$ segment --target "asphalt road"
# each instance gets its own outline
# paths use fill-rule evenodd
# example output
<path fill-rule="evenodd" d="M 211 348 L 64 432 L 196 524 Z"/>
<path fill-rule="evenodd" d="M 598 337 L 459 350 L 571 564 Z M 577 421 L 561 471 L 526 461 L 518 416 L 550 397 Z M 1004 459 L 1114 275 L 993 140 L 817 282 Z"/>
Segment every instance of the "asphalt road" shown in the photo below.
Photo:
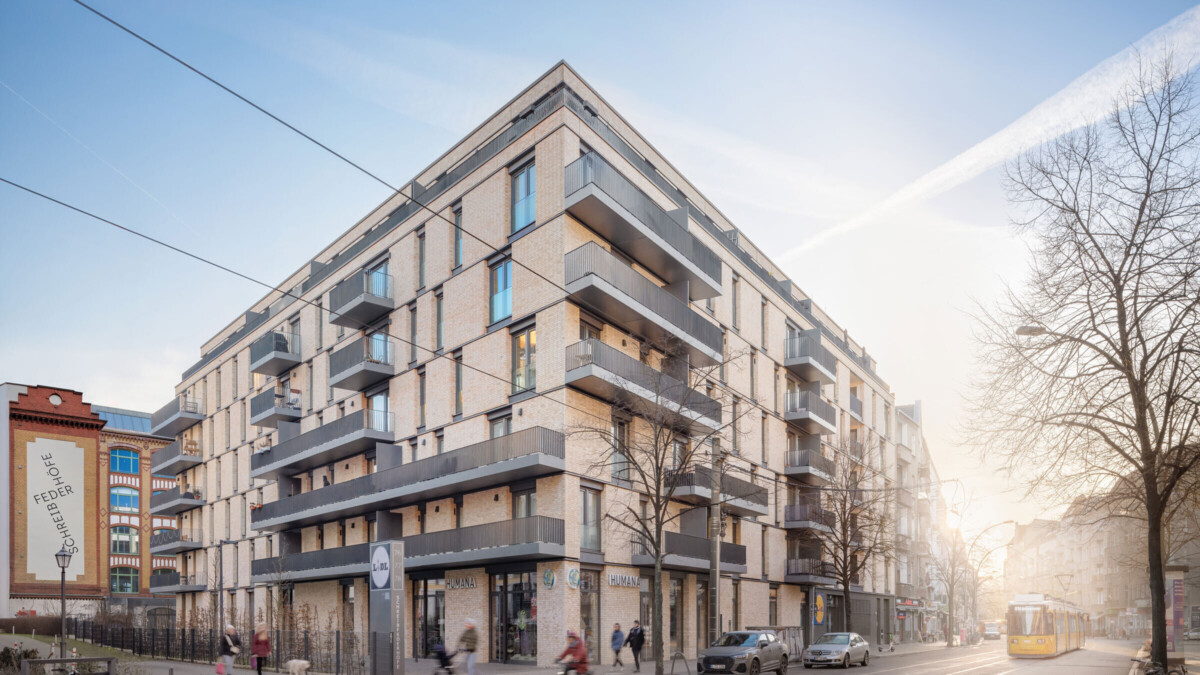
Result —
<path fill-rule="evenodd" d="M 872 659 L 868 667 L 854 666 L 851 671 L 873 675 L 885 673 L 893 675 L 1005 675 L 1011 673 L 1015 675 L 1127 675 L 1131 665 L 1130 660 L 1136 653 L 1139 644 L 1129 641 L 1091 640 L 1084 649 L 1049 659 L 1012 659 L 1006 654 L 1004 641 L 989 641 L 977 646 L 892 655 Z M 802 670 L 797 663 L 789 669 L 789 675 L 797 675 L 801 672 L 814 674 L 826 669 L 820 667 L 809 670 Z"/>

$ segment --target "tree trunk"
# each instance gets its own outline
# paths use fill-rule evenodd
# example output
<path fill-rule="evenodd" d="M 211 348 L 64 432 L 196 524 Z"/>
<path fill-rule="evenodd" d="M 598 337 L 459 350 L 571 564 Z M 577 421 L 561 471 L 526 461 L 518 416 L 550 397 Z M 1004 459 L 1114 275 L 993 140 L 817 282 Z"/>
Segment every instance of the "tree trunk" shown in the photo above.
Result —
<path fill-rule="evenodd" d="M 664 675 L 663 608 L 663 591 L 662 580 L 661 543 L 655 560 L 654 575 L 654 584 L 652 606 L 652 636 L 655 664 L 655 675 Z"/>
<path fill-rule="evenodd" d="M 1148 489 L 1147 509 L 1148 523 L 1148 554 L 1151 603 L 1151 625 L 1152 629 L 1151 648 L 1151 660 L 1165 665 L 1167 663 L 1165 581 L 1162 554 L 1162 515 L 1157 503 L 1157 494 L 1150 494 Z"/>
<path fill-rule="evenodd" d="M 946 647 L 953 647 L 953 641 L 954 637 L 957 633 L 955 629 L 955 595 L 956 589 L 952 586 L 948 586 L 948 621 L 946 639 L 947 640 Z"/>
<path fill-rule="evenodd" d="M 845 597 L 842 605 L 843 623 L 845 632 L 855 632 L 852 623 L 852 613 L 850 605 L 850 587 L 849 578 L 842 579 Z"/>

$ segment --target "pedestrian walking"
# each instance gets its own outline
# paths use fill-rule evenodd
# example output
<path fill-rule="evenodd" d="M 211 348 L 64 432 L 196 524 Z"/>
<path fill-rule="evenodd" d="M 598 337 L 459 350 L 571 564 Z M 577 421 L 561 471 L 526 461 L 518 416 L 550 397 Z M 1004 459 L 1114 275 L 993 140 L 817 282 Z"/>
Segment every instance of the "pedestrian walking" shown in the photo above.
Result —
<path fill-rule="evenodd" d="M 268 628 L 266 623 L 259 623 L 256 627 L 252 640 L 252 651 L 253 665 L 257 671 L 257 675 L 262 675 L 263 667 L 271 652 Z"/>
<path fill-rule="evenodd" d="M 619 623 L 616 623 L 611 638 L 611 647 L 614 653 L 614 665 L 623 670 L 624 665 L 620 658 L 620 652 L 624 645 L 626 637 L 621 628 Z"/>
<path fill-rule="evenodd" d="M 634 659 L 634 672 L 640 672 L 640 652 L 644 644 L 645 639 L 644 632 L 639 620 L 634 620 L 633 625 L 625 639 L 625 643 L 629 645 Z"/>
<path fill-rule="evenodd" d="M 478 641 L 478 634 L 476 630 L 476 624 L 474 620 L 469 618 L 465 620 L 465 630 L 460 636 L 458 643 L 458 649 L 466 654 L 466 659 L 467 675 L 475 675 L 475 660 Z"/>
<path fill-rule="evenodd" d="M 221 641 L 220 653 L 221 661 L 216 672 L 228 675 L 232 675 L 233 671 L 233 661 L 235 656 L 240 653 L 241 645 L 240 637 L 237 634 L 233 625 L 230 624 L 225 627 L 225 632 Z"/>

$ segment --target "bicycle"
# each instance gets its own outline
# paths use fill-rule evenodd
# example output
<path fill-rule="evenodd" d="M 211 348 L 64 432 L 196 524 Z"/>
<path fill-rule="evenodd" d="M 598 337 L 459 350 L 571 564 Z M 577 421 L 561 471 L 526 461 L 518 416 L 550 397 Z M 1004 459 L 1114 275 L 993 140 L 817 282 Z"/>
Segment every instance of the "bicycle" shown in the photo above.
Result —
<path fill-rule="evenodd" d="M 1142 666 L 1143 675 L 1189 675 L 1185 665 L 1182 664 L 1177 667 L 1166 668 L 1162 665 L 1147 658 L 1142 659 L 1136 658 L 1131 658 L 1131 662 L 1136 662 Z"/>

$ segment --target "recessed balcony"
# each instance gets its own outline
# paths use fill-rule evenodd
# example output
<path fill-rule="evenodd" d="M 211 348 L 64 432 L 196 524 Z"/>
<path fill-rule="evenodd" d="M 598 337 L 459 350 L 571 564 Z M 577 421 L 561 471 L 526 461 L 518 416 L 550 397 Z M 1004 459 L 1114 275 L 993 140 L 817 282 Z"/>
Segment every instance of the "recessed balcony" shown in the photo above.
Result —
<path fill-rule="evenodd" d="M 837 363 L 836 356 L 829 350 L 819 343 L 818 331 L 811 331 L 811 335 L 807 334 L 795 335 L 785 339 L 785 355 L 784 365 L 790 371 L 808 382 L 816 382 L 824 385 L 836 382 Z"/>
<path fill-rule="evenodd" d="M 681 349 L 688 354 L 693 365 L 706 366 L 716 365 L 722 358 L 722 341 L 720 328 L 693 310 L 685 303 L 641 274 L 596 243 L 591 242 L 565 254 L 565 286 L 571 300 L 591 310 L 627 331 L 646 338 L 666 348 Z"/>
<path fill-rule="evenodd" d="M 394 344 L 381 335 L 375 335 L 356 339 L 347 346 L 332 353 L 329 360 L 330 375 L 329 385 L 337 388 L 360 392 L 395 375 Z"/>
<path fill-rule="evenodd" d="M 526 479 L 563 472 L 565 465 L 564 434 L 540 427 L 534 427 L 413 462 L 267 503 L 252 512 L 253 529 L 260 531 L 276 531 L 297 528 L 382 510 L 389 510 L 420 501 L 433 500 Z"/>
<path fill-rule="evenodd" d="M 174 555 L 200 549 L 204 547 L 202 531 L 198 530 L 186 529 L 182 530 L 170 529 L 150 536 L 150 551 L 152 555 Z"/>
<path fill-rule="evenodd" d="M 250 369 L 252 373 L 275 377 L 296 367 L 301 363 L 300 340 L 298 333 L 279 331 L 270 331 L 251 343 L 250 350 Z"/>
<path fill-rule="evenodd" d="M 790 504 L 784 507 L 784 527 L 788 529 L 808 529 L 827 533 L 832 531 L 831 524 L 831 513 L 816 504 L 802 503 Z"/>
<path fill-rule="evenodd" d="M 668 283 L 688 282 L 691 300 L 715 297 L 721 294 L 722 265 L 719 257 L 687 230 L 686 211 L 680 211 L 683 222 L 679 222 L 596 153 L 588 153 L 566 167 L 564 173 L 564 205 L 567 211 Z"/>
<path fill-rule="evenodd" d="M 673 532 L 664 532 L 662 566 L 666 569 L 694 572 L 708 572 L 711 558 L 711 544 L 708 538 L 689 535 Z M 722 541 L 719 550 L 721 572 L 736 574 L 747 574 L 746 546 Z M 655 563 L 654 553 L 650 544 L 636 537 L 632 542 L 631 565 L 639 567 L 653 567 Z"/>
<path fill-rule="evenodd" d="M 852 419 L 860 423 L 864 422 L 863 411 L 863 401 L 853 394 L 849 394 L 849 411 Z"/>
<path fill-rule="evenodd" d="M 360 409 L 295 437 L 278 443 L 251 456 L 251 478 L 271 479 L 307 471 L 375 448 L 376 442 L 391 443 L 395 440 L 391 412 Z"/>
<path fill-rule="evenodd" d="M 913 494 L 909 489 L 901 487 L 896 490 L 896 501 L 901 506 L 910 508 L 914 506 L 914 499 Z"/>
<path fill-rule="evenodd" d="M 281 421 L 298 421 L 303 415 L 301 397 L 298 392 L 279 392 L 274 389 L 269 389 L 252 397 L 250 401 L 250 423 L 256 426 L 270 428 L 276 428 Z"/>
<path fill-rule="evenodd" d="M 443 569 L 455 567 L 470 567 L 557 558 L 565 556 L 565 525 L 562 520 L 540 516 L 535 516 L 403 537 L 405 570 Z M 251 561 L 251 582 L 256 583 L 278 583 L 279 578 L 291 581 L 306 581 L 366 575 L 369 571 L 369 543 L 279 556 Z"/>
<path fill-rule="evenodd" d="M 176 396 L 173 400 L 151 415 L 151 434 L 158 436 L 173 437 L 199 423 L 205 419 L 204 407 L 203 402 L 198 399 L 185 396 Z"/>
<path fill-rule="evenodd" d="M 724 511 L 745 517 L 764 516 L 769 513 L 768 502 L 768 489 L 726 474 L 721 476 L 721 506 Z M 690 469 L 670 473 L 664 481 L 674 487 L 672 498 L 691 504 L 709 504 L 712 499 L 712 491 L 711 468 L 698 466 Z"/>
<path fill-rule="evenodd" d="M 811 450 L 790 450 L 787 455 L 787 463 L 785 467 L 785 475 L 795 478 L 812 485 L 828 485 L 833 481 L 835 469 L 834 461 L 823 456 L 819 451 Z"/>
<path fill-rule="evenodd" d="M 205 575 L 182 575 L 177 572 L 163 572 L 149 576 L 149 589 L 151 593 L 164 594 L 192 592 L 199 592 L 207 590 L 207 583 Z"/>
<path fill-rule="evenodd" d="M 161 516 L 174 516 L 186 511 L 204 506 L 206 503 L 199 490 L 187 489 L 178 486 L 177 488 L 150 495 L 150 514 Z"/>
<path fill-rule="evenodd" d="M 151 474 L 168 475 L 178 475 L 190 468 L 203 463 L 199 442 L 190 440 L 177 440 L 152 453 L 151 458 Z"/>
<path fill-rule="evenodd" d="M 814 584 L 830 585 L 835 583 L 835 573 L 833 564 L 814 558 L 789 558 L 786 562 L 786 572 L 785 581 L 789 583 Z"/>
<path fill-rule="evenodd" d="M 653 368 L 596 339 L 588 339 L 566 347 L 566 383 L 600 398 L 643 414 L 648 418 L 675 428 L 690 429 L 698 433 L 710 433 L 721 428 L 721 407 L 720 403 L 677 379 Z"/>
<path fill-rule="evenodd" d="M 330 323 L 352 329 L 360 329 L 383 317 L 394 309 L 394 305 L 391 276 L 380 271 L 361 270 L 336 285 L 330 292 Z"/>
<path fill-rule="evenodd" d="M 791 390 L 786 393 L 784 419 L 811 434 L 832 434 L 837 432 L 836 419 L 836 413 L 833 406 L 822 399 L 814 392 L 799 390 Z"/>

